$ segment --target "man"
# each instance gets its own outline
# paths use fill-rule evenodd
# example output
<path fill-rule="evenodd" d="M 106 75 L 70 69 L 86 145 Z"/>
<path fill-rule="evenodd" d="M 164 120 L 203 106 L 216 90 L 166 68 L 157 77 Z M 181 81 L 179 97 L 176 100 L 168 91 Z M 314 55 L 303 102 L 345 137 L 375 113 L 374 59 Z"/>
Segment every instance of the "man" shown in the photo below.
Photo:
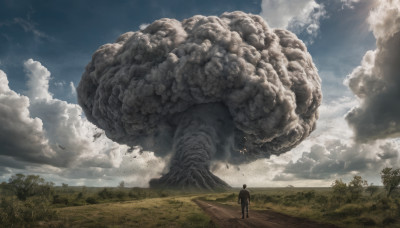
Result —
<path fill-rule="evenodd" d="M 242 219 L 244 219 L 244 209 L 246 209 L 246 217 L 249 218 L 248 211 L 248 207 L 250 203 L 250 194 L 246 189 L 246 184 L 243 184 L 243 188 L 240 192 L 238 198 L 238 204 L 241 204 L 242 214 Z"/>

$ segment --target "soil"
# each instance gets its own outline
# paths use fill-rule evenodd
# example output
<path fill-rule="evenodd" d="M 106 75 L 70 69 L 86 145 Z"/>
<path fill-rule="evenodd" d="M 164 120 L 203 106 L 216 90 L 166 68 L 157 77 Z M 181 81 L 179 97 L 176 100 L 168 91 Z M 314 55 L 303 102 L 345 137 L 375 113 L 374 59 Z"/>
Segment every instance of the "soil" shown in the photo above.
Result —
<path fill-rule="evenodd" d="M 233 206 L 199 200 L 194 200 L 195 203 L 207 213 L 216 224 L 223 228 L 247 227 L 280 228 L 336 228 L 338 227 L 331 224 L 326 224 L 320 223 L 302 218 L 294 217 L 270 210 L 251 210 L 251 204 L 249 207 L 249 218 L 241 219 L 241 208 L 239 204 L 236 208 Z"/>

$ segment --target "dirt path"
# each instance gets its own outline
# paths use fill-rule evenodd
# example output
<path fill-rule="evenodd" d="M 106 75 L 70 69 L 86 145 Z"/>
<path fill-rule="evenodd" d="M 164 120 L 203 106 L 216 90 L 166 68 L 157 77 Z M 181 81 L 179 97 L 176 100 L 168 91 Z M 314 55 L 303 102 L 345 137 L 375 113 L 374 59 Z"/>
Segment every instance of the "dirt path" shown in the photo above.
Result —
<path fill-rule="evenodd" d="M 276 212 L 270 210 L 260 211 L 249 210 L 249 218 L 241 219 L 241 210 L 239 205 L 235 207 L 212 202 L 208 202 L 199 200 L 194 200 L 194 202 L 208 214 L 216 224 L 224 228 L 247 227 L 284 228 L 337 228 L 336 226 L 329 224 L 323 224 L 301 218 L 298 218 Z"/>

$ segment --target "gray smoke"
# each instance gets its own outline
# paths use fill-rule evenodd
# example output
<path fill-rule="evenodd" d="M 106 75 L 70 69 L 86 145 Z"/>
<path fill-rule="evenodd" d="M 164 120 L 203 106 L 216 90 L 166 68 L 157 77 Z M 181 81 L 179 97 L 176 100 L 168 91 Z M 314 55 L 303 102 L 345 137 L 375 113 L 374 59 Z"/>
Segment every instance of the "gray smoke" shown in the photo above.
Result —
<path fill-rule="evenodd" d="M 89 120 L 105 131 L 107 136 L 117 142 L 133 146 L 140 145 L 145 150 L 154 151 L 156 155 L 161 156 L 173 153 L 169 172 L 160 179 L 151 181 L 152 185 L 183 187 L 195 187 L 212 189 L 228 185 L 209 171 L 210 160 L 218 160 L 238 164 L 283 153 L 296 146 L 314 130 L 318 114 L 317 110 L 322 98 L 319 75 L 305 46 L 292 32 L 279 29 L 270 29 L 264 20 L 258 16 L 241 12 L 223 13 L 220 17 L 212 16 L 195 16 L 181 22 L 166 18 L 155 21 L 144 29 L 136 32 L 129 32 L 120 36 L 115 43 L 101 46 L 94 54 L 84 73 L 77 89 L 79 102 Z"/>

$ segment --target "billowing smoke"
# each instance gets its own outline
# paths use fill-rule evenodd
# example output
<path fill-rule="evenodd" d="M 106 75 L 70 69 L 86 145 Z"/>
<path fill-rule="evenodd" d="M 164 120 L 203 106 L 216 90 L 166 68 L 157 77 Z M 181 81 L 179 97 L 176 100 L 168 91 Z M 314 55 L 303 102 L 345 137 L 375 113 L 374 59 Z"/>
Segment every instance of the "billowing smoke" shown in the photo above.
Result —
<path fill-rule="evenodd" d="M 89 120 L 105 131 L 107 136 L 116 142 L 134 146 L 139 145 L 145 150 L 154 151 L 157 156 L 165 156 L 172 153 L 169 172 L 157 180 L 151 180 L 151 186 L 160 186 L 213 189 L 229 186 L 209 171 L 210 161 L 223 161 L 238 164 L 252 161 L 259 158 L 267 158 L 272 154 L 278 155 L 287 151 L 296 146 L 314 130 L 318 114 L 317 109 L 322 100 L 320 81 L 317 71 L 305 46 L 292 32 L 279 29 L 271 29 L 261 17 L 241 12 L 233 12 L 215 16 L 197 16 L 181 21 L 166 18 L 158 20 L 139 31 L 126 33 L 120 36 L 115 43 L 102 45 L 94 54 L 84 73 L 77 89 L 79 102 Z"/>
<path fill-rule="evenodd" d="M 346 81 L 350 88 L 356 96 L 360 98 L 361 102 L 359 106 L 355 107 L 347 114 L 346 119 L 355 132 L 356 140 L 363 142 L 373 140 L 400 136 L 400 107 L 399 103 L 400 93 L 400 11 L 400 0 L 383 0 L 378 2 L 377 8 L 371 12 L 369 19 L 370 25 L 376 39 L 377 50 L 372 51 L 368 51 L 363 58 L 362 65 L 354 69 Z"/>

